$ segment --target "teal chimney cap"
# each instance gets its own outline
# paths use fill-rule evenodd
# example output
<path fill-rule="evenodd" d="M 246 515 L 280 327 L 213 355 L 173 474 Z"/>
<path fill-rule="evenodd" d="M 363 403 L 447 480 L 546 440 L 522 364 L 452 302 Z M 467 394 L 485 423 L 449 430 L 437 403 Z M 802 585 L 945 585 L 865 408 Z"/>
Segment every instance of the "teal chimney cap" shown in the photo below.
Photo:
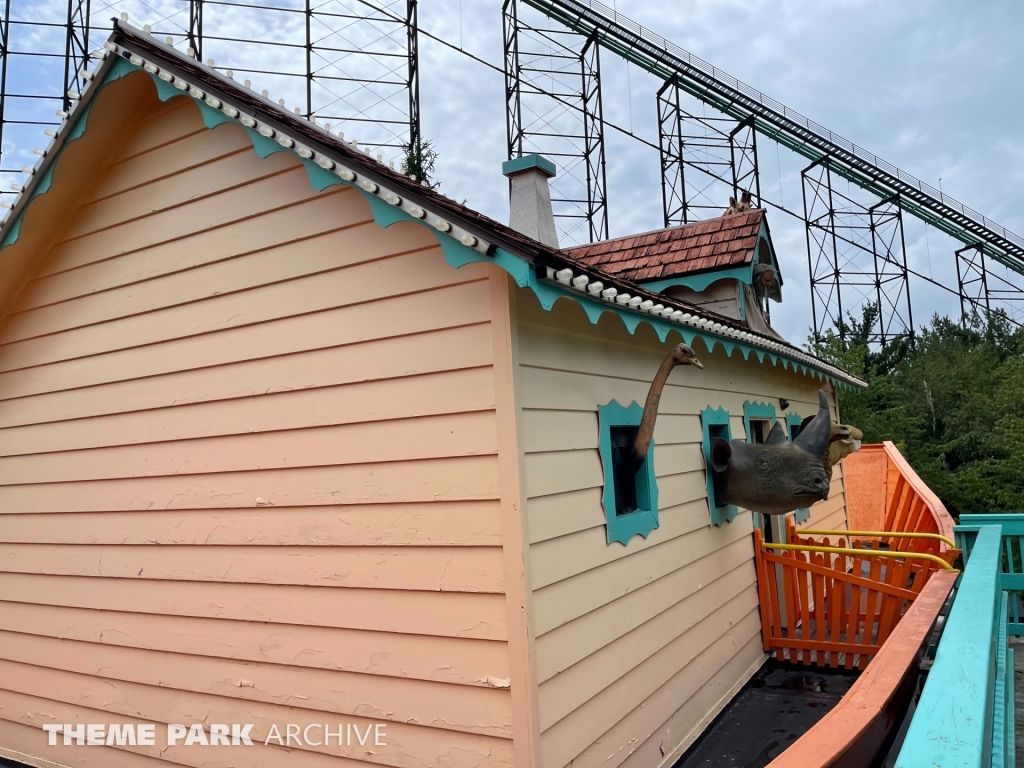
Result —
<path fill-rule="evenodd" d="M 502 165 L 502 171 L 504 176 L 510 176 L 515 173 L 535 167 L 539 169 L 549 177 L 554 177 L 556 174 L 556 166 L 551 160 L 537 153 L 533 153 L 504 161 Z"/>

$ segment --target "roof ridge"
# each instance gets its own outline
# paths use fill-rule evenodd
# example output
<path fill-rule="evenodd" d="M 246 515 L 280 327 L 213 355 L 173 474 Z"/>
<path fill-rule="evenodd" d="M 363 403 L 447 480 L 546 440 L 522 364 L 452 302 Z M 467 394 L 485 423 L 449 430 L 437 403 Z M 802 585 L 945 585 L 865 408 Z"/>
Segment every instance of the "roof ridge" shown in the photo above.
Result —
<path fill-rule="evenodd" d="M 644 237 L 650 235 L 675 232 L 680 232 L 688 228 L 695 228 L 708 225 L 709 222 L 715 222 L 728 219 L 736 219 L 742 216 L 747 218 L 763 216 L 767 210 L 763 208 L 753 208 L 748 211 L 722 215 L 708 219 L 676 225 L 669 227 L 663 227 L 592 242 L 567 247 L 560 249 L 566 253 L 603 244 L 614 243 L 629 239 Z"/>

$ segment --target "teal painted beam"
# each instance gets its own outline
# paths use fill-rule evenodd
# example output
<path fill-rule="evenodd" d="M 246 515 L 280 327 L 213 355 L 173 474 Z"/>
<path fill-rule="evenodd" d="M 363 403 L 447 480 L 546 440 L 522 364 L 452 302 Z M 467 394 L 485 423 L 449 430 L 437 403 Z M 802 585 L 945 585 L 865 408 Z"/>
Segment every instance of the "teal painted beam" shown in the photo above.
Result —
<path fill-rule="evenodd" d="M 505 161 L 502 165 L 502 169 L 503 175 L 509 176 L 520 171 L 536 167 L 550 177 L 555 177 L 557 170 L 555 164 L 549 159 L 537 153 L 525 155 Z"/>
<path fill-rule="evenodd" d="M 935 659 L 896 763 L 896 768 L 990 768 L 991 755 L 997 650 L 995 641 L 1002 597 L 1000 576 L 1001 530 L 998 525 L 980 526 L 937 650 Z"/>

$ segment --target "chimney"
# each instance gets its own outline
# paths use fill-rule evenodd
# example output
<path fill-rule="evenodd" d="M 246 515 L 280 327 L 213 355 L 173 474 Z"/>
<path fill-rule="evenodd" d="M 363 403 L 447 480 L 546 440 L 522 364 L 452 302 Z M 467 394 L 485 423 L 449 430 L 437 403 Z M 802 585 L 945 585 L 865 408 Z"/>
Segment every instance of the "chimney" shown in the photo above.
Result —
<path fill-rule="evenodd" d="M 505 161 L 502 166 L 503 174 L 511 179 L 510 204 L 510 228 L 554 248 L 559 248 L 552 209 L 548 180 L 556 175 L 556 168 L 553 162 L 539 154 L 530 154 Z"/>

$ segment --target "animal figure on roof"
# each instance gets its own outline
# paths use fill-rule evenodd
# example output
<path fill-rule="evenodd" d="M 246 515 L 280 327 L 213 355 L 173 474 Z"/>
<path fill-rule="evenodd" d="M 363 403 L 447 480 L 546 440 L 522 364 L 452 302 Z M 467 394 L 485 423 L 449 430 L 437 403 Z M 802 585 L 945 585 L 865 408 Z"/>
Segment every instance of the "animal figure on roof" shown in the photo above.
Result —
<path fill-rule="evenodd" d="M 729 201 L 729 205 L 724 215 L 731 215 L 746 212 L 752 210 L 751 194 L 748 190 L 741 193 L 741 199 L 737 202 L 735 198 L 730 196 Z"/>

